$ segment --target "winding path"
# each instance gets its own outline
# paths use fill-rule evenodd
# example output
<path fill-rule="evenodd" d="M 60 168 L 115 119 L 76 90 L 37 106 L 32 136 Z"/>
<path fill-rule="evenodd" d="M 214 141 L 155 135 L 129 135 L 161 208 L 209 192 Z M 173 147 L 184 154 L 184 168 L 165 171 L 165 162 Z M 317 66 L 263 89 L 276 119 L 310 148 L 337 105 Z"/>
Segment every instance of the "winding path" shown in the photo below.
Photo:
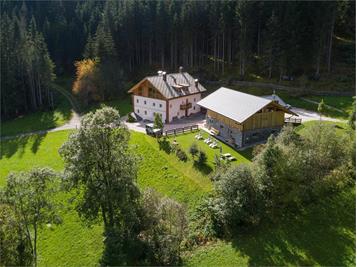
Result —
<path fill-rule="evenodd" d="M 36 131 L 27 133 L 20 134 L 9 136 L 0 137 L 0 140 L 6 140 L 16 138 L 16 137 L 27 136 L 34 134 L 44 134 L 50 132 L 54 132 L 63 130 L 76 129 L 80 127 L 81 114 L 79 112 L 79 106 L 76 100 L 69 93 L 59 86 L 56 86 L 56 90 L 66 97 L 72 106 L 72 115 L 70 120 L 65 124 L 61 126 L 52 129 Z M 316 112 L 300 108 L 292 107 L 292 111 L 299 115 L 303 122 L 315 120 L 331 121 L 336 122 L 347 122 L 344 120 L 322 116 L 321 116 Z M 175 123 L 165 125 L 165 128 L 170 129 L 170 128 L 181 127 L 190 124 L 197 124 L 202 125 L 204 118 L 197 116 L 198 117 L 189 118 L 180 120 Z M 123 116 L 121 119 L 124 124 L 131 130 L 139 132 L 145 132 L 145 126 L 142 122 L 132 123 L 126 123 L 126 116 Z"/>

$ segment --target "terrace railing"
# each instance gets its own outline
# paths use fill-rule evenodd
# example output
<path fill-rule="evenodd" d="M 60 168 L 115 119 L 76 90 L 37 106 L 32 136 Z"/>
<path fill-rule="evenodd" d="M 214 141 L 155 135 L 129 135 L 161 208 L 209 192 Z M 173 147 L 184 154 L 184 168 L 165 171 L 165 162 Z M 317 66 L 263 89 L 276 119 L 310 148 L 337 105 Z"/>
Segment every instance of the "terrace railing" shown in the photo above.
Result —
<path fill-rule="evenodd" d="M 288 117 L 290 118 L 285 118 L 285 122 L 284 120 L 285 123 L 300 124 L 302 123 L 302 119 L 300 118 Z"/>
<path fill-rule="evenodd" d="M 188 132 L 192 132 L 200 130 L 199 129 L 198 125 L 190 125 L 192 126 L 188 126 L 176 128 L 168 130 L 165 131 L 165 135 L 167 136 L 183 134 Z"/>

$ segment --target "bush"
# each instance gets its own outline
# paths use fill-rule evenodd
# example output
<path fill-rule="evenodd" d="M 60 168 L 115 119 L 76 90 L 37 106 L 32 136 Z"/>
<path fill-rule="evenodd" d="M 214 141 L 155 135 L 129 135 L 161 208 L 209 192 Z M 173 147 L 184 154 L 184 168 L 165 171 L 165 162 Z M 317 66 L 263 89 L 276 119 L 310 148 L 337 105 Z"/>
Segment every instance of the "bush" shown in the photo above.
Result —
<path fill-rule="evenodd" d="M 317 123 L 316 126 L 311 127 L 302 135 L 297 135 L 291 127 L 284 128 L 278 137 L 271 137 L 250 165 L 241 165 L 228 169 L 219 167 L 212 179 L 214 183 L 214 193 L 205 209 L 209 214 L 199 213 L 196 225 L 201 225 L 207 229 L 214 229 L 202 232 L 206 233 L 221 234 L 216 229 L 223 229 L 223 234 L 228 235 L 239 226 L 249 226 L 258 224 L 263 217 L 268 218 L 280 217 L 282 212 L 295 211 L 317 199 L 342 190 L 348 185 L 353 183 L 355 160 L 353 154 L 354 148 L 353 144 L 354 136 L 336 134 L 335 128 Z M 202 233 L 198 236 L 207 236 Z"/>
<path fill-rule="evenodd" d="M 128 115 L 127 122 L 131 123 L 136 122 L 136 120 L 132 115 L 130 112 Z"/>
<path fill-rule="evenodd" d="M 187 245 L 191 247 L 191 246 L 196 245 L 201 245 L 215 239 L 215 238 L 223 235 L 223 229 L 221 226 L 221 221 L 218 217 L 217 209 L 215 208 L 219 205 L 216 205 L 217 200 L 214 196 L 210 196 L 202 200 L 202 201 L 196 208 L 193 212 L 190 218 L 190 222 L 189 226 L 190 232 L 188 239 Z"/>
<path fill-rule="evenodd" d="M 207 161 L 207 156 L 205 152 L 201 150 L 198 152 L 198 158 L 197 163 L 200 165 L 204 165 Z"/>
<path fill-rule="evenodd" d="M 146 225 L 145 230 L 140 235 L 142 240 L 147 244 L 149 251 L 148 251 L 150 262 L 155 265 L 178 265 L 180 261 L 181 244 L 186 236 L 187 222 L 186 211 L 182 205 L 171 199 L 164 197 L 162 199 L 154 189 L 149 189 L 143 193 L 143 207 L 146 218 L 143 220 Z"/>
<path fill-rule="evenodd" d="M 215 185 L 219 205 L 216 212 L 220 215 L 220 219 L 225 228 L 228 232 L 232 231 L 238 225 L 255 225 L 259 223 L 263 210 L 264 205 L 260 181 L 253 176 L 250 166 L 242 164 L 237 167 L 233 167 L 227 172 L 222 174 L 220 178 Z"/>
<path fill-rule="evenodd" d="M 189 152 L 194 160 L 195 156 L 196 157 L 199 151 L 196 143 L 195 142 L 193 143 L 192 144 L 189 149 Z"/>
<path fill-rule="evenodd" d="M 154 118 L 154 128 L 162 129 L 164 126 L 162 120 L 162 115 L 158 113 L 155 113 Z"/>
<path fill-rule="evenodd" d="M 181 148 L 177 147 L 176 150 L 176 156 L 177 156 L 179 160 L 186 162 L 188 158 L 187 155 Z"/>

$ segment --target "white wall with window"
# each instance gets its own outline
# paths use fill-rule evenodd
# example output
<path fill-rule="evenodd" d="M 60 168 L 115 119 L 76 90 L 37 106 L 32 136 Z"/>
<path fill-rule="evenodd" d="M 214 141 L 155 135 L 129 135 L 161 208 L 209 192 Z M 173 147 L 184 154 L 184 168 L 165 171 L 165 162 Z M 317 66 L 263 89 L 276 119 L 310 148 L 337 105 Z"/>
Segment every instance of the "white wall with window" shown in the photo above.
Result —
<path fill-rule="evenodd" d="M 140 96 L 134 95 L 134 100 L 133 98 L 134 106 L 134 112 L 142 118 L 151 121 L 155 120 L 154 119 L 154 114 L 157 113 L 161 114 L 163 122 L 165 122 L 166 116 L 166 101 L 157 99 Z"/>
<path fill-rule="evenodd" d="M 185 117 L 185 110 L 180 110 L 180 105 L 185 104 L 186 104 L 186 100 L 187 98 L 187 102 L 192 104 L 192 106 L 188 111 L 188 117 L 192 114 L 200 112 L 200 107 L 201 106 L 197 105 L 197 102 L 202 99 L 200 94 L 194 94 L 196 95 L 191 95 L 183 97 L 177 98 L 176 98 L 169 100 L 169 119 L 170 123 L 174 118 L 180 118 Z"/>

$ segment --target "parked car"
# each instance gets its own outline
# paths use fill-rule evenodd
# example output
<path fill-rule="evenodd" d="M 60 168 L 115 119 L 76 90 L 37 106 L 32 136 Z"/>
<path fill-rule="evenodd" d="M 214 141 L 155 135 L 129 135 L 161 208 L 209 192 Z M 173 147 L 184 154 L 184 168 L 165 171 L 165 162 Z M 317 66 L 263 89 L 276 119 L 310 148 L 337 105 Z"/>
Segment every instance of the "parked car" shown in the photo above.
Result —
<path fill-rule="evenodd" d="M 148 123 L 148 125 L 147 123 L 145 127 L 146 129 L 146 134 L 157 137 L 159 137 L 163 135 L 163 129 L 161 128 L 156 128 L 154 127 L 154 123 Z"/>

